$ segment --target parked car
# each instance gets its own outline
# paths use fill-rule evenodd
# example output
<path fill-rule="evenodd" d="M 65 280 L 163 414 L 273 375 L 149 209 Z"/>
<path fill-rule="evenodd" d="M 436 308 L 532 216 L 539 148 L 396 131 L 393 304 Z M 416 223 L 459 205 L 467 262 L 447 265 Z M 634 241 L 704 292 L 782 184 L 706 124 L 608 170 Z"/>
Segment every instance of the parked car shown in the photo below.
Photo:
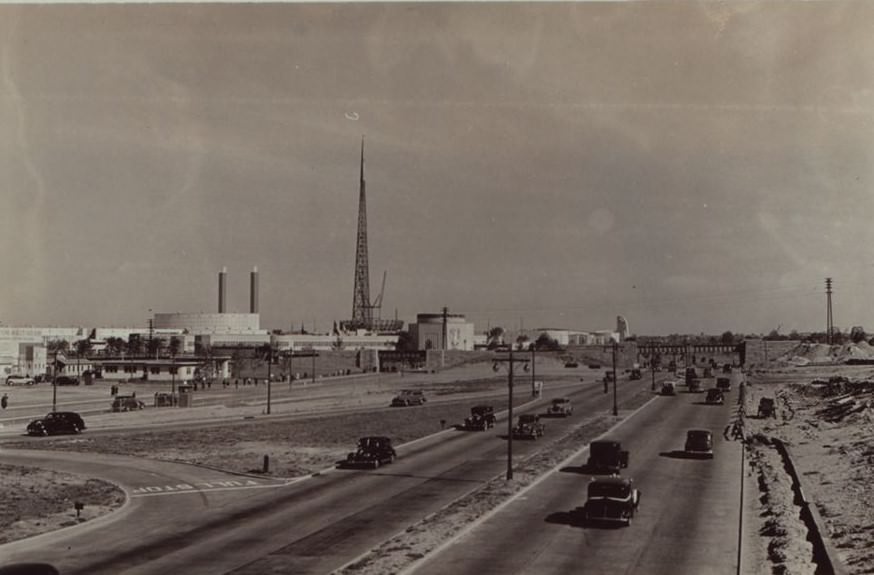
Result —
<path fill-rule="evenodd" d="M 572 415 L 573 411 L 573 406 L 569 398 L 554 398 L 546 413 L 550 416 L 565 417 Z"/>
<path fill-rule="evenodd" d="M 676 386 L 675 382 L 671 381 L 666 381 L 662 383 L 661 391 L 661 395 L 668 396 L 672 396 L 676 394 Z"/>
<path fill-rule="evenodd" d="M 707 394 L 705 400 L 706 404 L 719 405 L 724 404 L 724 397 L 723 393 L 720 389 L 716 388 L 712 388 L 707 391 Z"/>
<path fill-rule="evenodd" d="M 539 415 L 533 414 L 524 414 L 519 416 L 516 424 L 513 429 L 513 438 L 523 438 L 536 439 L 544 434 L 545 430 L 545 426 L 540 420 Z"/>
<path fill-rule="evenodd" d="M 724 377 L 718 377 L 716 383 L 716 387 L 722 391 L 727 392 L 731 391 L 731 383 L 730 378 Z"/>
<path fill-rule="evenodd" d="M 565 368 L 577 368 L 579 365 L 577 361 L 567 361 L 564 365 Z"/>
<path fill-rule="evenodd" d="M 612 476 L 610 477 L 595 478 L 588 484 L 587 495 L 587 500 L 583 508 L 583 519 L 587 522 L 618 522 L 628 526 L 631 522 L 640 503 L 640 491 L 634 487 L 632 478 Z"/>
<path fill-rule="evenodd" d="M 699 379 L 695 378 L 687 381 L 688 392 L 695 393 L 703 391 L 701 383 Z"/>
<path fill-rule="evenodd" d="M 6 385 L 12 386 L 19 385 L 25 385 L 30 386 L 35 384 L 35 379 L 29 376 L 19 375 L 11 375 L 6 378 Z"/>
<path fill-rule="evenodd" d="M 356 451 L 348 454 L 344 465 L 352 467 L 366 465 L 376 468 L 383 464 L 392 463 L 396 458 L 396 452 L 392 445 L 390 438 L 382 436 L 367 436 L 359 439 Z"/>
<path fill-rule="evenodd" d="M 403 390 L 391 401 L 391 406 L 400 406 L 423 405 L 427 400 L 424 394 L 421 390 Z"/>
<path fill-rule="evenodd" d="M 86 428 L 85 424 L 80 415 L 74 412 L 50 412 L 43 418 L 34 420 L 29 423 L 26 429 L 28 435 L 43 435 L 43 436 L 66 433 L 75 434 L 80 432 Z"/>
<path fill-rule="evenodd" d="M 776 418 L 776 410 L 775 403 L 773 398 L 760 398 L 758 406 L 757 414 L 759 418 L 770 417 Z"/>
<path fill-rule="evenodd" d="M 631 369 L 629 379 L 632 380 L 638 380 L 642 379 L 642 373 L 640 368 L 636 367 Z"/>
<path fill-rule="evenodd" d="M 629 459 L 629 452 L 621 449 L 621 442 L 612 440 L 598 440 L 590 443 L 589 454 L 587 465 L 588 469 L 593 473 L 603 473 L 618 474 L 622 468 L 627 468 Z"/>
<path fill-rule="evenodd" d="M 55 385 L 60 386 L 70 385 L 74 385 L 78 386 L 80 383 L 79 377 L 65 376 L 57 376 L 55 379 Z"/>
<path fill-rule="evenodd" d="M 708 430 L 695 429 L 687 431 L 687 435 L 684 450 L 687 455 L 695 457 L 712 458 L 713 452 L 712 433 Z"/>
<path fill-rule="evenodd" d="M 135 410 L 140 410 L 145 407 L 145 403 L 132 396 L 117 396 L 112 400 L 111 408 L 113 412 L 125 412 Z"/>
<path fill-rule="evenodd" d="M 483 431 L 494 426 L 496 422 L 496 417 L 494 411 L 494 407 L 490 405 L 477 405 L 470 408 L 470 416 L 465 419 L 463 429 L 479 430 Z"/>

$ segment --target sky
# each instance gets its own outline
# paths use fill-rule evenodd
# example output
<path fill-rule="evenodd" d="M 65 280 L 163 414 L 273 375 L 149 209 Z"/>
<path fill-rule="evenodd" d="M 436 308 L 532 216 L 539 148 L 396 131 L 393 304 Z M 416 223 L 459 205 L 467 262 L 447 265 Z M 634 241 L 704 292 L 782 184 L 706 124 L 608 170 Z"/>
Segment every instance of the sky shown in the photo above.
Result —
<path fill-rule="evenodd" d="M 670 2 L 578 3 L 47 5 L 0 7 L 0 325 L 143 326 L 153 312 L 215 312 L 219 269 L 228 267 L 228 311 L 248 311 L 248 275 L 259 266 L 261 327 L 329 330 L 332 322 L 351 318 L 361 137 L 365 136 L 371 297 L 376 298 L 384 270 L 388 271 L 382 315 L 413 321 L 417 312 L 465 313 L 481 332 L 489 326 L 609 329 L 622 314 L 636 334 L 751 332 L 825 330 L 825 276 L 834 278 L 834 325 L 874 325 L 868 294 L 874 286 L 874 192 L 874 4 L 863 2 Z"/>

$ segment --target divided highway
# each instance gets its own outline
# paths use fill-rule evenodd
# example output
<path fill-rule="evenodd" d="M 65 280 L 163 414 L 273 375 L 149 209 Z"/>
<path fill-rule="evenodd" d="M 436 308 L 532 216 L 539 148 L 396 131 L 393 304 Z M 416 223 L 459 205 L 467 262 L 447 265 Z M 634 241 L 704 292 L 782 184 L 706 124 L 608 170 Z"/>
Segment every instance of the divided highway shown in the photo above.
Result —
<path fill-rule="evenodd" d="M 56 565 L 64 575 L 110 573 L 262 574 L 330 572 L 505 470 L 505 421 L 489 432 L 448 432 L 401 449 L 396 463 L 373 471 L 339 470 L 285 485 L 259 479 L 264 485 L 247 486 L 243 477 L 203 479 L 195 476 L 211 471 L 185 466 L 150 468 L 152 462 L 120 460 L 122 466 L 131 466 L 127 475 L 105 470 L 97 474 L 120 481 L 134 496 L 129 506 L 116 517 L 84 531 L 74 529 L 0 547 L 4 561 L 44 561 Z M 420 568 L 421 572 L 497 573 L 576 572 L 583 561 L 587 572 L 694 573 L 730 573 L 735 560 L 738 510 L 739 446 L 721 439 L 732 406 L 692 405 L 704 395 L 682 394 L 672 398 L 658 398 L 614 433 L 632 453 L 628 474 L 636 479 L 643 492 L 642 509 L 629 529 L 587 530 L 570 523 L 567 512 L 584 502 L 587 477 L 573 468 L 556 473 Z M 548 391 L 543 401 L 521 412 L 543 412 L 550 398 L 562 394 L 572 398 L 576 412 L 568 419 L 546 419 L 548 441 L 592 415 L 610 412 L 613 394 L 604 395 L 601 383 L 587 383 L 574 390 Z M 685 430 L 693 426 L 713 429 L 717 456 L 712 462 L 676 459 L 663 454 L 682 448 Z M 520 458 L 543 445 L 543 440 L 514 442 L 514 455 Z M 620 381 L 620 402 L 649 383 Z M 174 485 L 177 481 L 195 488 L 164 492 L 143 490 L 143 485 Z M 108 457 L 90 461 L 80 456 L 83 471 L 94 472 L 93 464 L 111 465 Z M 4 450 L 5 461 L 27 463 L 28 455 Z M 77 472 L 75 464 L 65 461 L 63 468 Z M 223 480 L 227 489 L 212 489 Z"/>

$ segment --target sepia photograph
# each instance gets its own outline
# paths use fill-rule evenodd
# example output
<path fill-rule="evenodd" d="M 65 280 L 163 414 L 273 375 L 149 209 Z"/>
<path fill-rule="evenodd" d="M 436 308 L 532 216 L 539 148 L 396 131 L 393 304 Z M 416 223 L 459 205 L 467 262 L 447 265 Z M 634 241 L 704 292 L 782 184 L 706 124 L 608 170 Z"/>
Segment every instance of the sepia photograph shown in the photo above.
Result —
<path fill-rule="evenodd" d="M 863 575 L 874 570 L 874 255 L 874 98 L 874 3 L 851 0 L 642 0 L 634 1 L 0 3 L 0 486 L 0 575 L 440 575 L 566 575 L 582 573 L 653 575 Z"/>

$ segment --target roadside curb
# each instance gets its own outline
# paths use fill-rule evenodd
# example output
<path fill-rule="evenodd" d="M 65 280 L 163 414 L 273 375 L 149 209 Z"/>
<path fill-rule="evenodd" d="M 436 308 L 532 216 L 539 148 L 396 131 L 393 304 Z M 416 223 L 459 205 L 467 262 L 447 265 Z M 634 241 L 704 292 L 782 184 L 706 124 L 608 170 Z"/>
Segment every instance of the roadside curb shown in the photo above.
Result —
<path fill-rule="evenodd" d="M 771 439 L 781 456 L 792 481 L 793 488 L 801 510 L 800 515 L 802 520 L 807 526 L 813 548 L 814 562 L 826 573 L 831 573 L 835 575 L 848 575 L 850 571 L 838 560 L 839 556 L 830 539 L 821 526 L 824 522 L 817 509 L 814 501 L 810 500 L 805 493 L 808 489 L 799 473 L 795 467 L 789 447 L 779 438 L 772 437 Z"/>

